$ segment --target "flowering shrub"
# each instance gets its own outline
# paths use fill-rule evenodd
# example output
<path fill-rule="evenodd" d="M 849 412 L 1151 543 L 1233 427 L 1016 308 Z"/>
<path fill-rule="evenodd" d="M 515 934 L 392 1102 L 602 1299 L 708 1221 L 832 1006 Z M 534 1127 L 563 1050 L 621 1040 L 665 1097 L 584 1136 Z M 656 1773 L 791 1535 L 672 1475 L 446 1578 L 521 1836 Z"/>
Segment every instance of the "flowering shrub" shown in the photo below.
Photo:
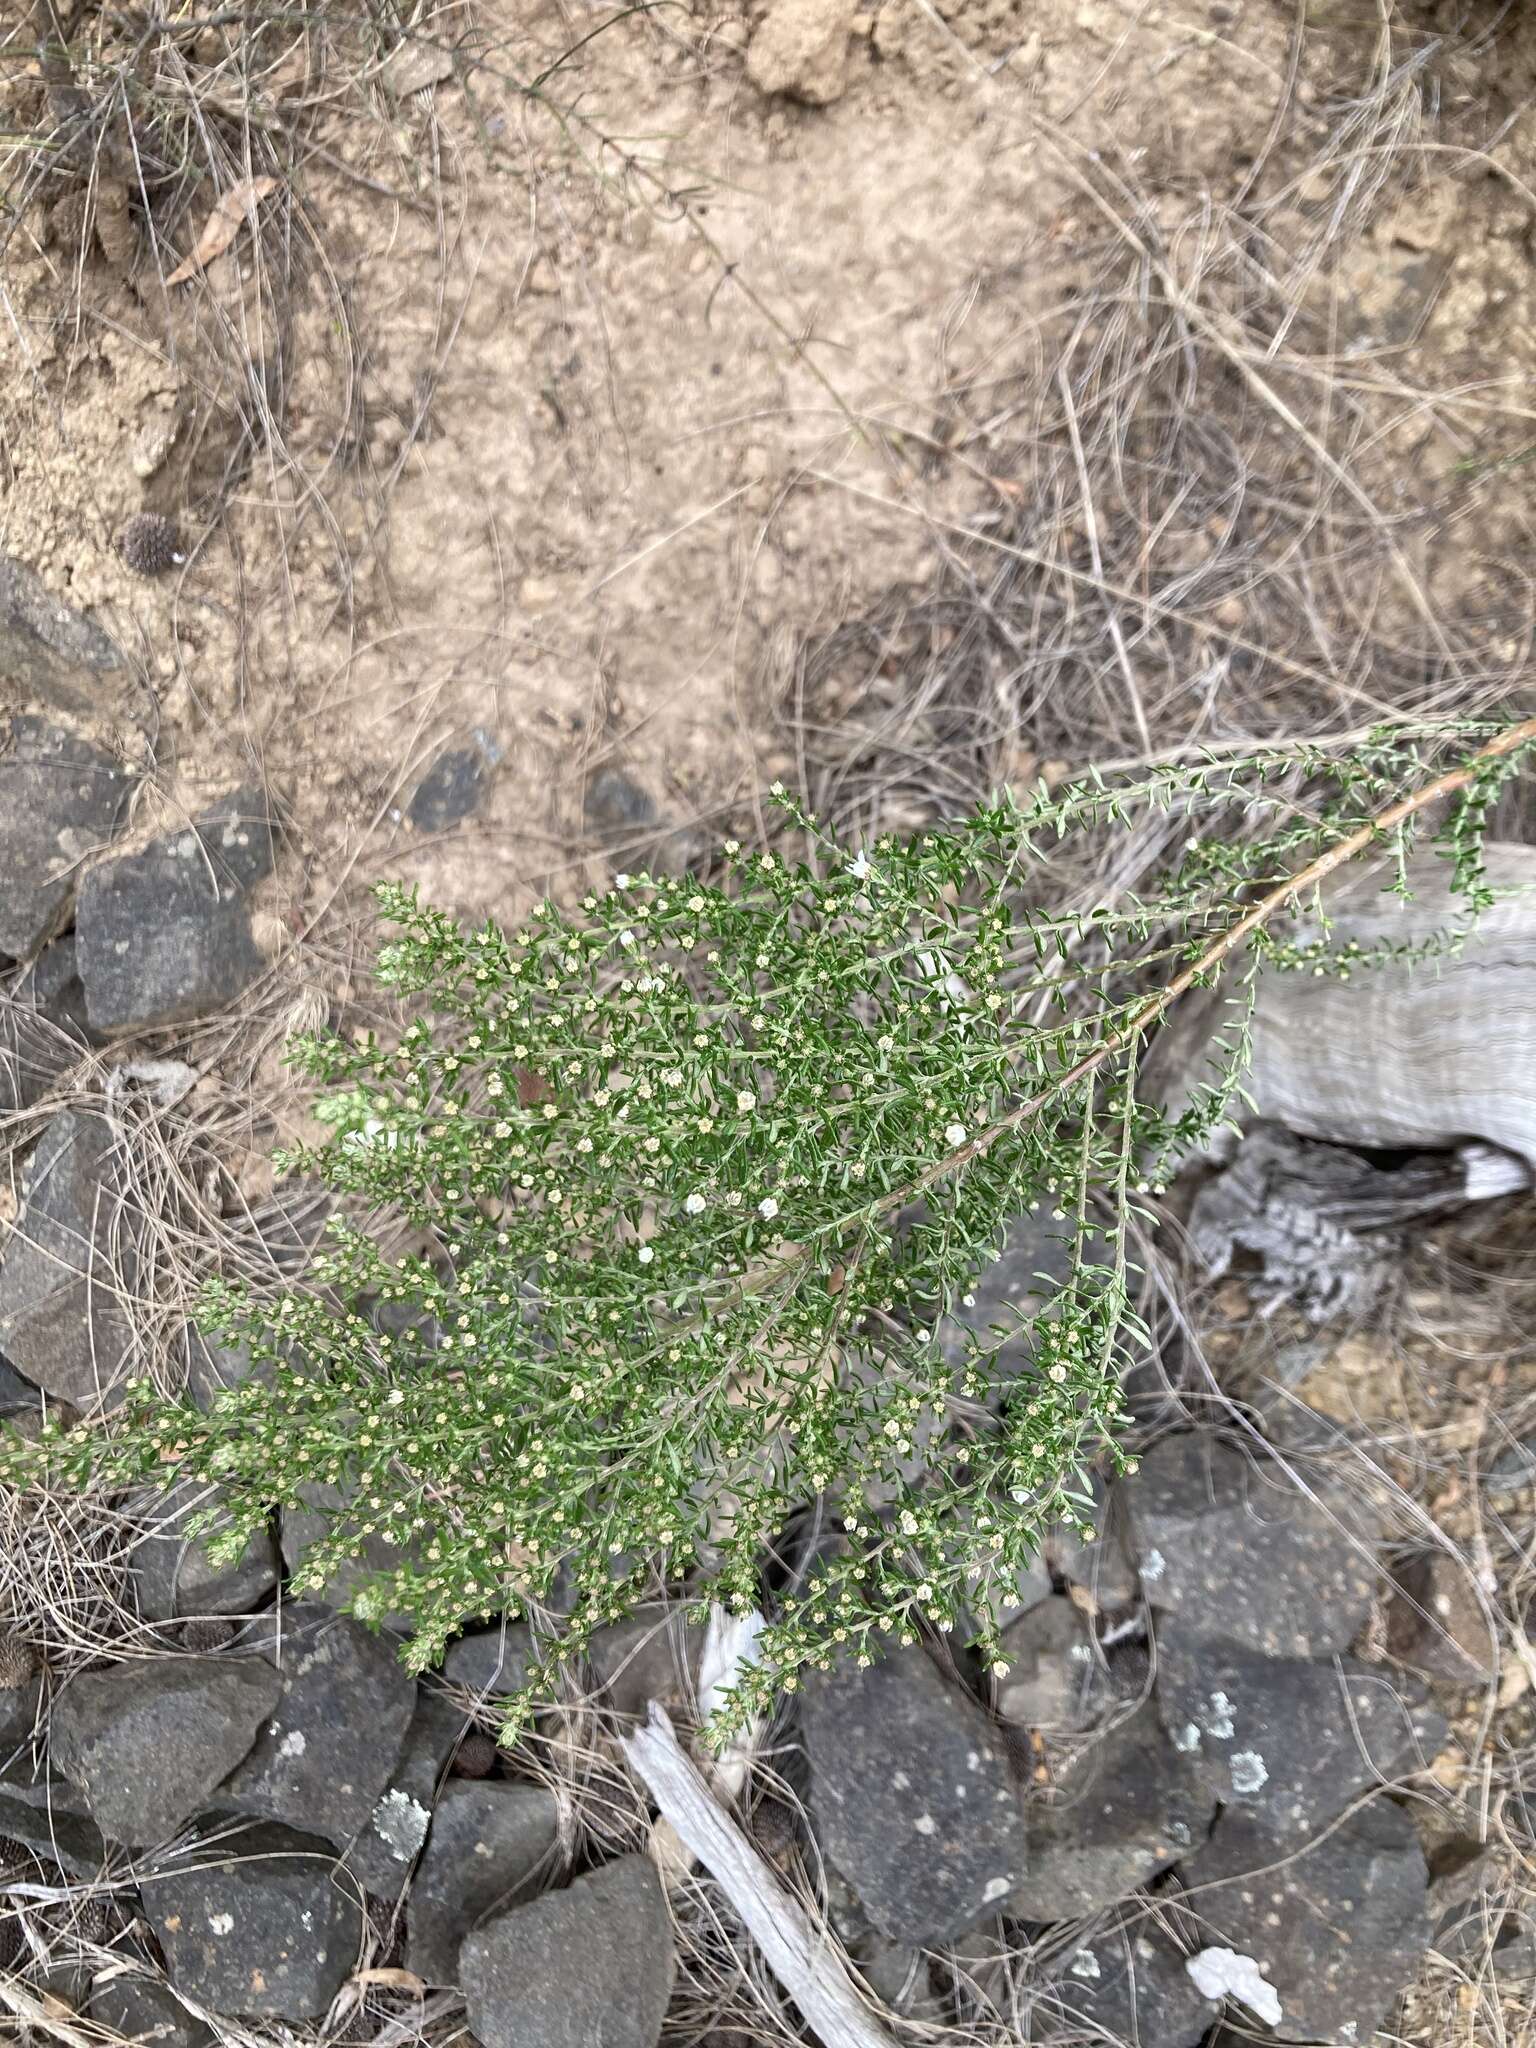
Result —
<path fill-rule="evenodd" d="M 1379 741 L 1342 760 L 1306 750 L 1179 768 L 1115 788 L 1095 778 L 901 842 L 842 850 L 781 795 L 795 857 L 728 844 L 721 882 L 623 875 L 568 914 L 546 903 L 518 931 L 466 930 L 396 886 L 378 892 L 397 930 L 377 972 L 415 1017 L 396 1038 L 313 1038 L 292 1056 L 322 1083 L 333 1143 L 287 1162 L 322 1176 L 343 1199 L 311 1285 L 270 1300 L 212 1285 L 204 1322 L 271 1367 L 201 1410 L 136 1386 L 120 1428 L 11 1446 L 5 1469 L 128 1483 L 178 1469 L 221 1487 L 222 1550 L 236 1554 L 272 1509 L 322 1485 L 344 1501 L 293 1583 L 315 1588 L 363 1549 L 390 1562 L 356 1596 L 364 1620 L 403 1610 L 417 1625 L 406 1656 L 422 1669 L 470 1616 L 532 1611 L 547 1653 L 527 1696 L 546 1690 L 560 1663 L 662 1580 L 741 1609 L 767 1604 L 771 1621 L 719 1733 L 837 1653 L 863 1658 L 924 1628 L 965 1631 L 996 1665 L 987 1581 L 1015 1574 L 1053 1521 L 1088 1525 L 1087 1461 L 1121 1458 L 1120 1366 L 1144 1337 L 1128 1303 L 1125 1245 L 1139 1202 L 1223 1116 L 1244 1040 L 1243 992 L 1262 957 L 1320 972 L 1363 964 L 1268 935 L 1296 876 L 1376 837 L 1370 819 L 1435 765 L 1436 742 Z M 1070 1280 L 1035 1308 L 1023 1375 L 998 1370 L 1005 1328 L 946 1350 L 935 1331 L 1023 1209 L 1045 1216 L 1074 1249 Z M 1142 1041 L 1178 989 L 1225 972 L 1233 987 L 1226 1052 L 1175 1121 L 1137 1094 Z M 1071 835 L 1142 826 L 1175 849 L 1140 889 L 1079 910 L 1052 908 L 1052 855 Z M 764 1560 L 796 1513 L 820 1498 L 831 1537 L 787 1589 L 765 1589 Z M 1481 819 L 1506 759 L 1471 774 L 1444 840 L 1475 900 Z M 406 1250 L 390 1250 L 380 1213 L 411 1226 Z"/>

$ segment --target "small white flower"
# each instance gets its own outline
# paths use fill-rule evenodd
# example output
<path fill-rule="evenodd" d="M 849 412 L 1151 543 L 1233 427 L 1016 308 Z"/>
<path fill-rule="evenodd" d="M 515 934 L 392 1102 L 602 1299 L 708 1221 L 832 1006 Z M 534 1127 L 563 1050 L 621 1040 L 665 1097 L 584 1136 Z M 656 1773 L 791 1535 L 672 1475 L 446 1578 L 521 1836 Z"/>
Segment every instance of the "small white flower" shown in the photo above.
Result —
<path fill-rule="evenodd" d="M 696 1191 L 686 1197 L 683 1206 L 686 1213 L 692 1215 L 702 1213 L 706 1207 L 706 1201 L 704 1196 Z"/>
<path fill-rule="evenodd" d="M 405 1397 L 402 1389 L 392 1388 L 386 1397 L 388 1405 L 393 1406 L 401 1405 Z"/>
<path fill-rule="evenodd" d="M 642 1265 L 647 1265 L 652 1262 L 654 1255 L 653 1247 L 647 1245 L 642 1245 L 637 1254 L 638 1262 Z"/>
<path fill-rule="evenodd" d="M 779 1214 L 779 1206 L 776 1200 L 770 1196 L 760 1201 L 758 1205 L 758 1212 L 763 1219 L 771 1221 Z"/>
<path fill-rule="evenodd" d="M 736 1094 L 736 1105 L 738 1112 L 745 1114 L 750 1113 L 756 1106 L 756 1097 L 752 1091 L 742 1090 Z"/>
<path fill-rule="evenodd" d="M 687 909 L 692 913 L 697 913 L 703 910 L 705 903 L 703 897 L 695 894 L 687 900 Z"/>
<path fill-rule="evenodd" d="M 958 1147 L 966 1142 L 967 1134 L 965 1127 L 957 1122 L 952 1122 L 945 1127 L 944 1135 L 946 1143 L 952 1147 Z"/>
<path fill-rule="evenodd" d="M 724 844 L 724 850 L 727 855 L 734 855 L 740 851 L 740 842 L 734 839 L 728 839 Z"/>
<path fill-rule="evenodd" d="M 622 948 L 633 948 L 636 942 L 634 931 L 626 927 L 618 933 L 618 942 Z"/>
<path fill-rule="evenodd" d="M 614 876 L 614 887 L 621 889 L 627 888 L 630 884 L 631 878 L 628 873 L 620 872 Z"/>
<path fill-rule="evenodd" d="M 848 873 L 855 879 L 860 881 L 867 880 L 873 874 L 874 870 L 866 852 L 862 850 L 848 864 Z"/>
<path fill-rule="evenodd" d="M 770 794 L 777 797 L 785 794 L 785 787 L 782 781 L 777 780 L 770 785 Z"/>

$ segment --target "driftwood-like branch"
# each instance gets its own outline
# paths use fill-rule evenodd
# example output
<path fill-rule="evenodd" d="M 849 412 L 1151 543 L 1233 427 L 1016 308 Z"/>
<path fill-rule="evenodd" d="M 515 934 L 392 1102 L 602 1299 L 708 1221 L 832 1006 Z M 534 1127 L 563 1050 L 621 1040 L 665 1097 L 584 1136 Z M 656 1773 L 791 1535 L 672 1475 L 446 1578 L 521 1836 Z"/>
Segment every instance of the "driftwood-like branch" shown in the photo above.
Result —
<path fill-rule="evenodd" d="M 625 1755 L 681 1841 L 721 1888 L 742 1919 L 768 1965 L 824 2048 L 897 2048 L 893 2035 L 876 2021 L 854 1987 L 836 1950 L 825 1937 L 818 1937 L 804 1908 L 785 1891 L 734 1821 L 712 1795 L 699 1770 L 683 1751 L 667 1714 L 653 1702 L 648 1724 L 623 1741 Z"/>

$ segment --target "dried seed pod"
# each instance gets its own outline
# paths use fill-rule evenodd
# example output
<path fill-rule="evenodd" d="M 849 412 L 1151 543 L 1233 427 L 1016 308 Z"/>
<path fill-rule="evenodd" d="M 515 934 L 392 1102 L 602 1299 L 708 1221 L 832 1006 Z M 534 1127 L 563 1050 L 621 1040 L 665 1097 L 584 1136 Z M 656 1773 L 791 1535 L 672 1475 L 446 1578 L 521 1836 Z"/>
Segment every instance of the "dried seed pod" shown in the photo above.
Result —
<path fill-rule="evenodd" d="M 147 577 L 157 576 L 186 559 L 179 530 L 174 521 L 164 515 L 151 512 L 141 512 L 131 518 L 117 536 L 118 551 L 129 568 L 137 574 Z"/>
<path fill-rule="evenodd" d="M 452 1761 L 451 1770 L 454 1775 L 465 1778 L 478 1779 L 487 1777 L 493 1769 L 497 1758 L 497 1745 L 489 1735 L 478 1729 L 473 1729 L 464 1736 Z"/>
<path fill-rule="evenodd" d="M 30 1645 L 17 1635 L 0 1635 L 0 1690 L 19 1690 L 31 1680 L 37 1670 L 37 1658 Z"/>

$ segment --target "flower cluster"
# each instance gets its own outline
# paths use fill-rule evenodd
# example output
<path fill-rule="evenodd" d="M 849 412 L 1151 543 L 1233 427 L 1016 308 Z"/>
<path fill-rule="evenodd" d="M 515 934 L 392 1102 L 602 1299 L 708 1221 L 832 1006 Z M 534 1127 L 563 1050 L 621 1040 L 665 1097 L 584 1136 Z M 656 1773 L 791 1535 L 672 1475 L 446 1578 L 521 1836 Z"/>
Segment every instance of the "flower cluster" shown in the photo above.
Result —
<path fill-rule="evenodd" d="M 276 1504 L 328 1502 L 330 1533 L 305 1554 L 299 1591 L 361 1556 L 374 1568 L 354 1603 L 364 1620 L 406 1613 L 418 1669 L 472 1616 L 530 1612 L 549 1650 L 529 1692 L 663 1580 L 697 1597 L 771 1609 L 759 1656 L 717 1732 L 833 1657 L 873 1658 L 883 1640 L 961 1629 L 996 1664 L 988 1586 L 1016 1572 L 1063 1515 L 1090 1534 L 1089 1462 L 1122 1457 L 1121 1366 L 1144 1336 L 1131 1309 L 1126 1243 L 1140 1203 L 1223 1116 L 1241 1048 L 1175 1123 L 1138 1095 L 1137 1062 L 1149 991 L 1223 928 L 1243 890 L 1350 831 L 1408 765 L 1384 740 L 1342 761 L 1310 753 L 1198 764 L 1115 787 L 1096 777 L 904 842 L 837 848 L 786 798 L 784 838 L 766 849 L 729 844 L 718 881 L 625 874 L 568 912 L 546 903 L 519 930 L 466 930 L 396 886 L 379 893 L 396 931 L 377 968 L 412 1020 L 391 1040 L 354 1032 L 302 1042 L 293 1057 L 321 1083 L 331 1143 L 286 1163 L 322 1177 L 342 1199 L 310 1283 L 273 1299 L 212 1285 L 203 1323 L 265 1368 L 203 1408 L 135 1388 L 120 1427 L 8 1447 L 0 1474 L 135 1483 L 175 1467 L 217 1485 L 223 1549 L 235 1554 Z M 1141 891 L 1066 911 L 1055 898 L 1052 850 L 1064 836 L 1177 811 L 1174 857 Z M 1005 1327 L 968 1335 L 960 1309 L 1018 1213 L 1030 1210 L 1071 1246 L 1072 1277 Z M 800 1549 L 787 1583 L 764 1570 Z"/>

